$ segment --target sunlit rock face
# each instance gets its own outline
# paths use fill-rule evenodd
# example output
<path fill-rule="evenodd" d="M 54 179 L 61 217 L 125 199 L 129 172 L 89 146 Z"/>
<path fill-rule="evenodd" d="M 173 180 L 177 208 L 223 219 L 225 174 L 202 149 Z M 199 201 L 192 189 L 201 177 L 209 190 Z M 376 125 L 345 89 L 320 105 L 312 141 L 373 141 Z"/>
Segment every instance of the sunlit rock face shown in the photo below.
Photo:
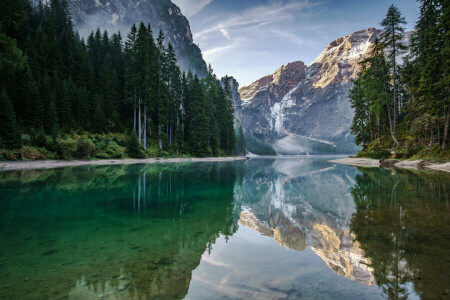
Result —
<path fill-rule="evenodd" d="M 280 245 L 302 252 L 306 247 L 310 247 L 325 262 L 329 268 L 338 274 L 368 285 L 374 285 L 375 281 L 370 266 L 370 260 L 366 258 L 363 251 L 349 229 L 350 220 L 355 210 L 352 196 L 349 191 L 351 186 L 355 184 L 353 180 L 355 170 L 349 168 L 344 175 L 340 170 L 323 162 L 300 160 L 296 162 L 289 160 L 276 160 L 272 162 L 265 160 L 249 160 L 248 165 L 254 171 L 243 178 L 242 192 L 244 201 L 241 205 L 245 208 L 240 214 L 239 224 L 251 228 L 265 236 L 271 237 Z"/>
<path fill-rule="evenodd" d="M 126 39 L 126 35 L 129 31 L 132 24 L 139 24 L 142 20 L 146 25 L 150 22 L 155 38 L 161 29 L 164 34 L 166 46 L 170 42 L 174 48 L 181 69 L 186 72 L 191 71 L 201 77 L 206 76 L 206 64 L 203 59 L 201 52 L 197 45 L 193 43 L 193 38 L 188 20 L 183 15 L 179 7 L 169 0 L 160 0 L 156 1 L 148 0 L 68 0 L 71 13 L 75 28 L 84 37 L 88 36 L 92 30 L 99 28 L 102 30 L 108 30 L 109 33 L 120 31 L 123 39 Z"/>
<path fill-rule="evenodd" d="M 294 62 L 281 67 L 272 75 L 266 76 L 239 90 L 242 100 L 244 130 L 260 140 L 273 145 L 277 152 L 283 154 L 298 154 L 328 152 L 350 152 L 356 149 L 353 143 L 353 139 L 349 132 L 353 116 L 353 112 L 348 97 L 352 79 L 356 78 L 361 67 L 359 62 L 368 57 L 372 50 L 374 42 L 381 32 L 373 28 L 369 28 L 354 33 L 331 42 L 319 56 L 308 67 L 301 61 Z"/>

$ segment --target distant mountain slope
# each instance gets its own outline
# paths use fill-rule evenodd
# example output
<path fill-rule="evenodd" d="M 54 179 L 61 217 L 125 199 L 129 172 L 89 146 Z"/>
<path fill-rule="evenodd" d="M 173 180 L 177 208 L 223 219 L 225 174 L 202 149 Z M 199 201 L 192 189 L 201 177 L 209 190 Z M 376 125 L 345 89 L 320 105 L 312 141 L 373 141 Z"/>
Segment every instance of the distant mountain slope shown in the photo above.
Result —
<path fill-rule="evenodd" d="M 126 35 L 133 23 L 138 23 L 142 21 L 147 24 L 150 21 L 155 38 L 161 28 L 166 37 L 166 43 L 170 42 L 174 47 L 181 69 L 187 72 L 190 70 L 201 77 L 206 76 L 206 64 L 202 57 L 201 50 L 193 43 L 193 39 L 188 20 L 183 15 L 179 7 L 169 0 L 68 0 L 75 28 L 79 31 L 81 35 L 86 36 L 92 31 L 98 28 L 112 32 L 121 31 L 123 39 L 126 40 Z"/>
<path fill-rule="evenodd" d="M 338 39 L 330 43 L 311 65 L 307 66 L 301 61 L 293 62 L 281 67 L 272 75 L 266 76 L 239 90 L 242 100 L 243 127 L 246 133 L 274 147 L 277 152 L 283 154 L 294 154 L 340 152 L 351 152 L 357 149 L 349 132 L 353 116 L 353 111 L 347 96 L 351 85 L 351 79 L 356 77 L 360 69 L 359 62 L 367 57 L 371 51 L 375 40 L 381 32 L 371 27 L 354 33 Z"/>

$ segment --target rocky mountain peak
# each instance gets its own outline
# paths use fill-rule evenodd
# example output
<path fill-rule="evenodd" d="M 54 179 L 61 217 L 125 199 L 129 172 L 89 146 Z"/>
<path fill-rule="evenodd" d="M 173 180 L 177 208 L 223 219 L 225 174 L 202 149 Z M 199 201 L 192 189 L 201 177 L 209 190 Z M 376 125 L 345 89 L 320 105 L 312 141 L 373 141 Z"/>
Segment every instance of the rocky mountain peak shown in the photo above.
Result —
<path fill-rule="evenodd" d="M 240 89 L 239 92 L 243 101 L 251 100 L 259 90 L 267 87 L 273 94 L 274 92 L 276 99 L 283 96 L 302 79 L 303 79 L 305 75 L 306 65 L 301 61 L 296 61 L 282 66 L 276 70 L 273 74 L 266 76 L 254 82 L 248 86 Z"/>
<path fill-rule="evenodd" d="M 331 42 L 325 49 L 312 63 L 310 67 L 314 74 L 316 79 L 313 83 L 314 88 L 323 88 L 332 83 L 348 82 L 350 80 L 356 77 L 361 68 L 359 63 L 369 55 L 373 47 L 374 42 L 380 31 L 373 28 L 370 28 L 361 30 Z"/>
<path fill-rule="evenodd" d="M 360 62 L 369 56 L 372 51 L 375 40 L 382 32 L 374 28 L 367 28 L 353 33 L 332 41 L 316 59 L 307 67 L 303 62 L 298 61 L 282 66 L 271 75 L 266 76 L 239 90 L 242 100 L 243 129 L 247 134 L 273 147 L 279 154 L 338 153 L 351 153 L 358 149 L 353 143 L 350 128 L 354 112 L 348 99 L 348 93 L 351 86 L 351 79 L 356 78 L 361 68 Z"/>

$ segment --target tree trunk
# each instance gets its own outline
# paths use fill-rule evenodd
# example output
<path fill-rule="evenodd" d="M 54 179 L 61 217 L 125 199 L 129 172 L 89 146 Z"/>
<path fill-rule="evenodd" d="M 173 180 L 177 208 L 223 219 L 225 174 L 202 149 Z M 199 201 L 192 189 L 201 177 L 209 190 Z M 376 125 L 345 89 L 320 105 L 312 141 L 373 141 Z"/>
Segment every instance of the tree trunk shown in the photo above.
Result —
<path fill-rule="evenodd" d="M 146 143 L 147 127 L 147 120 L 146 109 L 147 109 L 145 104 L 144 107 L 144 149 L 146 149 Z"/>
<path fill-rule="evenodd" d="M 395 34 L 395 30 L 393 26 L 392 31 L 394 44 L 393 45 L 393 81 L 394 87 L 393 108 L 394 108 L 393 115 L 393 119 L 391 133 L 394 140 L 397 145 L 399 144 L 396 138 L 396 128 L 397 108 L 397 87 L 396 76 L 397 72 L 396 67 L 396 55 Z"/>
<path fill-rule="evenodd" d="M 159 145 L 159 149 L 162 149 L 162 145 L 161 132 L 161 124 L 158 124 L 158 133 Z"/>
<path fill-rule="evenodd" d="M 141 145 L 141 136 L 142 132 L 141 119 L 141 109 L 140 100 L 139 98 L 138 111 L 138 139 L 140 147 Z"/>
<path fill-rule="evenodd" d="M 440 132 L 440 121 L 438 117 L 437 122 L 437 130 L 438 128 L 437 133 L 437 141 L 438 145 L 441 145 Z"/>
<path fill-rule="evenodd" d="M 448 136 L 448 132 L 450 120 L 450 106 L 448 106 L 447 111 L 446 117 L 446 121 L 444 131 L 443 141 L 442 146 L 442 150 L 444 150 L 446 149 L 446 145 Z"/>
<path fill-rule="evenodd" d="M 380 135 L 380 119 L 378 116 L 377 121 L 377 129 L 378 133 L 377 134 L 378 140 L 378 144 L 379 146 L 381 142 Z"/>
<path fill-rule="evenodd" d="M 394 131 L 393 133 L 392 119 L 390 109 L 391 111 L 390 107 L 389 102 L 387 105 L 388 115 L 390 131 L 392 138 L 397 146 L 399 145 L 398 139 L 397 141 Z"/>
<path fill-rule="evenodd" d="M 134 109 L 133 107 L 134 113 L 134 123 L 133 127 L 135 132 L 136 132 L 136 92 L 135 90 L 134 97 Z"/>

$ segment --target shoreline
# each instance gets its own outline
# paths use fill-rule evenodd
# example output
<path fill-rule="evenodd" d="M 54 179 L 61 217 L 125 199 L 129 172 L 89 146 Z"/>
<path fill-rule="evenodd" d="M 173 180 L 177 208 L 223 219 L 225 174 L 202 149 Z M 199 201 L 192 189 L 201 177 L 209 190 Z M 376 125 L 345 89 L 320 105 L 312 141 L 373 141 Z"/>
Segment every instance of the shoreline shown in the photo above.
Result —
<path fill-rule="evenodd" d="M 40 169 L 50 169 L 66 167 L 97 165 L 120 165 L 124 164 L 128 165 L 135 164 L 147 164 L 170 163 L 195 162 L 219 162 L 232 161 L 247 160 L 248 158 L 244 156 L 237 157 L 219 157 L 197 158 L 169 158 L 165 159 L 161 158 L 137 159 L 117 159 L 95 160 L 58 160 L 14 161 L 6 161 L 0 162 L 0 172 L 5 171 L 29 170 Z"/>
<path fill-rule="evenodd" d="M 389 167 L 409 169 L 422 170 L 441 171 L 446 172 L 450 172 L 450 162 L 437 163 L 435 162 L 428 162 L 421 160 L 406 160 L 402 161 L 390 160 L 390 166 L 383 166 L 380 164 L 380 160 L 375 159 L 359 158 L 352 158 L 348 157 L 350 158 L 346 158 L 331 160 L 329 162 L 359 167 Z"/>

